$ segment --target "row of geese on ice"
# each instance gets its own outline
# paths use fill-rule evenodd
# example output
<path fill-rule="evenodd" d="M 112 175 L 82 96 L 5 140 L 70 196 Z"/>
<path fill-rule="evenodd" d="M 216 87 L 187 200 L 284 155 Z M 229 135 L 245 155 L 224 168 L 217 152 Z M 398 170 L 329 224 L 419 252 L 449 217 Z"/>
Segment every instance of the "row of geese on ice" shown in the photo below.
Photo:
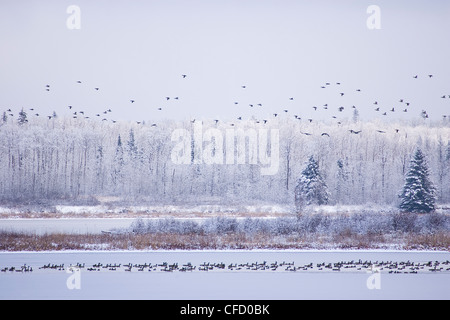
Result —
<path fill-rule="evenodd" d="M 48 263 L 48 264 L 38 267 L 39 270 L 49 270 L 64 271 L 68 269 L 72 270 L 85 270 L 90 272 L 109 271 L 141 272 L 146 271 L 172 272 L 176 271 L 181 272 L 204 271 L 204 272 L 225 270 L 230 271 L 286 271 L 290 272 L 303 271 L 323 271 L 382 272 L 393 274 L 403 273 L 414 274 L 426 272 L 450 272 L 450 261 L 432 261 L 422 262 L 402 261 L 398 262 L 392 261 L 388 261 L 352 260 L 348 261 L 313 263 L 305 264 L 296 266 L 294 262 L 277 262 L 269 263 L 265 261 L 261 262 L 231 263 L 226 264 L 222 262 L 218 263 L 204 262 L 198 265 L 194 265 L 190 262 L 183 264 L 174 263 L 170 264 L 166 262 L 154 264 L 150 263 L 138 264 L 134 264 L 130 263 L 126 264 L 108 263 L 108 264 L 97 263 L 90 265 L 83 263 L 77 263 L 73 265 L 55 264 Z M 33 267 L 25 264 L 19 267 L 4 267 L 0 269 L 1 273 L 6 273 L 17 272 L 22 273 L 33 272 Z"/>

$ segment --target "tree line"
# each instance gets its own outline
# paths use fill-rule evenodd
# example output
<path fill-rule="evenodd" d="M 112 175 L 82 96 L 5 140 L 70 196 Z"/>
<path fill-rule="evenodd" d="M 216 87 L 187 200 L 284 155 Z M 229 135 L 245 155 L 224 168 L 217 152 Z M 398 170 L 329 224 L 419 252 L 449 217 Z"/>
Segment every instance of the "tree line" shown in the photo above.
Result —
<path fill-rule="evenodd" d="M 164 121 L 157 126 L 123 122 L 112 123 L 74 119 L 61 117 L 49 119 L 35 119 L 28 121 L 0 121 L 0 201 L 17 203 L 70 200 L 101 196 L 115 196 L 127 201 L 169 203 L 200 202 L 239 203 L 265 202 L 284 204 L 295 204 L 296 188 L 309 159 L 315 159 L 317 168 L 308 168 L 313 170 L 320 168 L 321 178 L 327 187 L 323 200 L 330 204 L 368 204 L 399 205 L 399 194 L 402 190 L 414 151 L 420 146 L 429 167 L 429 179 L 434 183 L 437 203 L 450 203 L 450 128 L 447 123 L 403 122 L 390 123 L 349 121 L 340 123 L 298 121 L 286 118 L 277 119 L 262 123 L 249 120 L 234 125 L 245 130 L 264 128 L 279 130 L 279 169 L 275 175 L 261 175 L 259 164 L 200 164 L 196 163 L 178 164 L 170 160 L 175 143 L 171 139 L 172 132 L 177 129 L 192 130 L 192 121 Z M 212 128 L 225 131 L 231 126 L 225 122 L 203 121 L 203 129 Z M 216 151 L 214 145 L 207 150 Z"/>

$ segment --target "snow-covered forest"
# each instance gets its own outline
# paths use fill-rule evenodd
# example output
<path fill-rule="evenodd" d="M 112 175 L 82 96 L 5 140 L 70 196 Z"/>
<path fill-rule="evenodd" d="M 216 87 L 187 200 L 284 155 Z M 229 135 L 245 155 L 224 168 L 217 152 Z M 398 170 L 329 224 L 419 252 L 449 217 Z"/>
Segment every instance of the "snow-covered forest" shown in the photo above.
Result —
<path fill-rule="evenodd" d="M 95 201 L 95 196 L 117 196 L 126 201 L 163 203 L 222 202 L 241 204 L 259 202 L 286 204 L 293 204 L 295 188 L 308 159 L 312 156 L 318 161 L 319 169 L 328 188 L 329 195 L 328 204 L 364 204 L 399 205 L 398 196 L 405 182 L 405 175 L 415 148 L 420 145 L 430 167 L 430 177 L 436 187 L 437 203 L 450 203 L 450 123 L 446 121 L 429 122 L 426 118 L 414 122 L 350 121 L 338 123 L 301 120 L 281 117 L 262 122 L 252 120 L 236 122 L 232 125 L 228 122 L 203 121 L 203 131 L 211 128 L 218 129 L 226 137 L 226 130 L 231 128 L 244 130 L 275 129 L 279 131 L 279 168 L 275 175 L 262 175 L 259 163 L 252 165 L 248 158 L 244 164 L 210 164 L 200 163 L 178 164 L 173 161 L 171 155 L 176 143 L 170 139 L 175 129 L 193 130 L 193 121 L 164 121 L 157 124 L 148 123 L 95 121 L 60 117 L 49 119 L 36 119 L 21 122 L 16 119 L 4 119 L 0 123 L 0 201 L 7 203 L 23 203 L 49 201 Z M 196 147 L 192 149 L 192 159 L 196 158 Z M 210 150 L 217 151 L 217 141 Z"/>

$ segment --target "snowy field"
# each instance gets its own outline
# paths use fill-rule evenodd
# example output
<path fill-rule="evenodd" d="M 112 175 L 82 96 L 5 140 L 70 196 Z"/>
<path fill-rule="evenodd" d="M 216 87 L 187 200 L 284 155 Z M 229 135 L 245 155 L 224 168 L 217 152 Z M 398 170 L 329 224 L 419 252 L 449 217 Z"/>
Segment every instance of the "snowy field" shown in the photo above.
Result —
<path fill-rule="evenodd" d="M 340 299 L 450 299 L 450 289 L 449 252 L 379 251 L 264 251 L 173 251 L 99 252 L 4 252 L 0 253 L 0 299 L 186 299 L 190 300 L 205 299 Z M 432 266 L 439 261 L 440 271 L 430 271 L 431 266 L 419 269 L 418 273 L 410 273 L 409 268 L 397 273 L 381 270 L 376 281 L 379 286 L 371 289 L 367 285 L 369 278 L 375 275 L 370 269 L 343 268 L 339 271 L 322 267 L 328 263 L 334 264 L 348 261 L 376 264 L 397 262 L 400 270 L 403 263 Z M 81 264 L 77 280 L 73 280 L 74 273 L 67 273 L 68 266 Z M 279 266 L 275 271 L 269 268 L 255 269 L 244 266 L 271 265 Z M 7 268 L 15 267 L 19 271 L 23 265 L 34 270 L 26 272 L 11 271 Z M 127 273 L 125 264 L 148 266 L 140 270 L 137 266 Z M 176 264 L 177 268 L 171 272 L 163 272 L 163 266 Z M 182 266 L 196 266 L 194 270 L 180 271 Z M 201 267 L 215 265 L 208 272 Z M 298 268 L 293 272 L 293 266 Z M 76 284 L 80 286 L 71 289 Z"/>

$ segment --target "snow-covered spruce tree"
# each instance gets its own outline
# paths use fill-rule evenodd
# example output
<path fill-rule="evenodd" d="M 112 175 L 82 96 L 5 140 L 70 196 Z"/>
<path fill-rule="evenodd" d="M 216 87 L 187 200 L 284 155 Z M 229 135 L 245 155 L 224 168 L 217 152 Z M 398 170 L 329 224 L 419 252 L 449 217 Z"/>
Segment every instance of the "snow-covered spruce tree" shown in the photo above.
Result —
<path fill-rule="evenodd" d="M 329 195 L 328 188 L 325 182 L 320 173 L 319 168 L 318 162 L 311 156 L 308 161 L 307 165 L 302 172 L 295 189 L 295 203 L 297 211 L 299 213 L 304 206 L 315 205 L 322 205 L 327 204 L 329 199 Z"/>
<path fill-rule="evenodd" d="M 23 109 L 22 107 L 22 109 L 19 113 L 18 124 L 21 125 L 22 125 L 28 122 L 27 118 L 27 114 Z"/>
<path fill-rule="evenodd" d="M 2 121 L 4 124 L 7 123 L 8 119 L 8 117 L 6 113 L 7 112 L 3 112 L 2 119 Z"/>
<path fill-rule="evenodd" d="M 113 184 L 115 189 L 120 189 L 121 185 L 123 181 L 123 173 L 122 173 L 124 165 L 124 152 L 123 148 L 120 134 L 119 134 L 116 148 L 113 162 L 112 179 Z"/>
<path fill-rule="evenodd" d="M 348 185 L 348 177 L 347 166 L 341 158 L 337 162 L 337 171 L 335 177 L 336 184 L 335 187 L 335 200 L 337 204 L 341 204 L 345 202 L 345 201 L 348 197 L 349 190 Z"/>
<path fill-rule="evenodd" d="M 400 209 L 408 212 L 421 213 L 428 213 L 435 210 L 436 190 L 429 176 L 430 176 L 428 165 L 425 156 L 419 147 L 417 148 L 410 163 L 409 169 L 406 175 L 405 184 L 401 193 L 399 196 L 401 200 Z"/>

